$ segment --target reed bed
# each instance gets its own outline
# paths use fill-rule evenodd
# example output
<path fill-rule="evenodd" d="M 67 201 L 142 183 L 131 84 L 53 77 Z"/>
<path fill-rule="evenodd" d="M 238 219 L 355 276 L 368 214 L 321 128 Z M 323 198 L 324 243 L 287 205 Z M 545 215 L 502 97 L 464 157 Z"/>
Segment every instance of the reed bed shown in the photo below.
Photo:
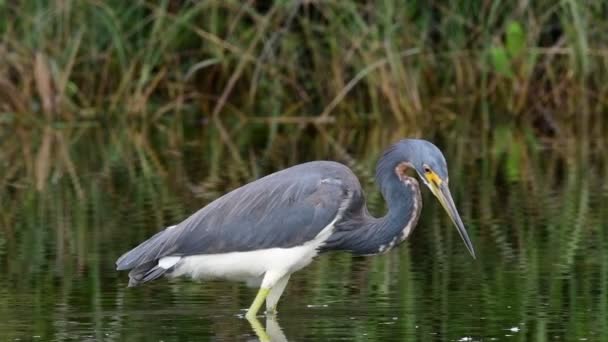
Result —
<path fill-rule="evenodd" d="M 571 2 L 469 2 L 449 7 L 440 3 L 387 1 L 383 2 L 297 1 L 268 3 L 225 1 L 132 1 L 8 2 L 0 13 L 0 184 L 4 237 L 13 237 L 12 223 L 29 204 L 53 200 L 57 183 L 66 187 L 69 196 L 88 201 L 101 189 L 115 194 L 132 182 L 147 184 L 153 198 L 163 186 L 205 201 L 217 197 L 221 192 L 271 171 L 305 160 L 321 158 L 343 160 L 355 169 L 369 186 L 374 161 L 381 149 L 404 135 L 430 138 L 447 151 L 454 174 L 476 170 L 474 180 L 486 184 L 479 192 L 482 218 L 490 219 L 484 200 L 500 196 L 492 189 L 496 184 L 518 182 L 524 187 L 538 190 L 540 178 L 569 185 L 567 172 L 605 174 L 605 153 L 608 50 L 605 37 L 604 6 Z M 515 253 L 498 230 L 492 232 L 505 254 Z M 546 160 L 545 153 L 556 156 L 550 168 L 537 168 Z M 379 201 L 378 193 L 371 192 L 371 202 Z"/>
<path fill-rule="evenodd" d="M 524 201 L 525 207 L 512 206 L 517 216 L 540 210 L 534 201 L 558 185 L 580 192 L 581 199 L 564 205 L 569 217 L 577 217 L 574 231 L 559 223 L 547 227 L 564 233 L 555 237 L 562 243 L 571 242 L 563 263 L 570 264 L 585 230 L 584 217 L 595 185 L 580 180 L 580 175 L 605 176 L 608 44 L 605 6 L 572 1 L 554 2 L 477 1 L 460 3 L 418 2 L 279 1 L 266 4 L 250 1 L 65 1 L 57 2 L 33 1 L 4 3 L 0 16 L 0 198 L 3 241 L 13 241 L 17 233 L 16 221 L 33 214 L 61 236 L 65 220 L 45 220 L 47 213 L 61 213 L 56 194 L 97 206 L 131 195 L 153 207 L 155 228 L 184 215 L 191 207 L 178 207 L 167 212 L 164 201 L 196 199 L 196 207 L 231 188 L 272 171 L 302 161 L 321 158 L 342 160 L 355 169 L 370 190 L 370 202 L 382 211 L 379 195 L 373 192 L 371 170 L 379 152 L 391 142 L 407 135 L 432 139 L 446 151 L 454 177 L 463 181 L 454 189 L 459 198 L 476 188 L 468 216 L 477 218 L 505 257 L 517 257 L 529 231 L 506 234 L 494 220 L 498 214 L 491 200 L 511 195 Z M 519 184 L 521 195 L 500 193 L 500 185 Z M 0 248 L 15 248 L 5 242 Z"/>
<path fill-rule="evenodd" d="M 483 290 L 485 298 L 499 297 L 510 286 L 527 295 L 515 298 L 524 323 L 530 320 L 523 307 L 544 306 L 543 298 L 551 298 L 547 322 L 534 321 L 525 335 L 550 340 L 547 329 L 563 323 L 550 312 L 572 304 L 571 312 L 592 302 L 599 290 L 606 299 L 606 219 L 608 190 L 600 181 L 608 175 L 605 161 L 608 99 L 608 8 L 599 2 L 555 1 L 323 1 L 72 1 L 5 1 L 0 9 L 0 207 L 0 262 L 7 277 L 16 288 L 47 284 L 50 278 L 72 279 L 88 273 L 94 292 L 99 294 L 101 270 L 110 269 L 116 254 L 160 228 L 176 221 L 230 189 L 269 172 L 310 159 L 337 159 L 349 164 L 361 178 L 374 212 L 381 213 L 384 205 L 373 185 L 372 171 L 377 156 L 386 145 L 407 135 L 434 140 L 448 155 L 453 191 L 467 225 L 484 259 L 476 264 L 483 279 L 492 279 Z M 412 245 L 372 266 L 398 269 L 403 277 L 410 277 L 410 261 L 429 263 L 432 293 L 448 311 L 442 288 L 471 285 L 451 282 L 449 256 L 461 244 L 456 235 L 441 228 L 445 222 L 433 202 L 427 199 L 421 229 L 414 235 Z M 310 295 L 320 294 L 336 272 L 328 258 L 311 271 L 317 276 Z M 598 267 L 602 272 L 595 288 L 571 276 L 577 264 L 586 277 Z M 412 279 L 403 296 L 413 299 L 425 280 Z M 578 289 L 583 295 L 571 303 L 561 303 L 564 289 Z M 516 266 L 523 281 L 513 283 L 500 270 Z M 436 261 L 420 260 L 421 249 L 430 249 Z M 596 313 L 608 311 L 605 300 L 591 305 Z M 389 286 L 383 278 L 373 278 L 368 283 Z M 404 329 L 411 329 L 415 322 L 403 321 Z M 588 326 L 571 326 L 572 334 Z M 382 334 L 368 326 L 369 334 Z"/>
<path fill-rule="evenodd" d="M 381 4 L 334 1 L 281 1 L 265 5 L 253 2 L 223 1 L 160 1 L 107 2 L 89 1 L 40 2 L 6 3 L 0 16 L 0 117 L 2 138 L 2 187 L 31 187 L 43 191 L 52 175 L 71 178 L 75 192 L 84 197 L 82 178 L 88 172 L 105 172 L 117 161 L 131 172 L 149 172 L 166 178 L 173 172 L 189 173 L 193 153 L 208 174 L 194 174 L 191 178 L 218 177 L 223 165 L 234 165 L 234 178 L 252 178 L 260 165 L 280 166 L 315 157 L 330 156 L 336 152 L 323 146 L 336 146 L 359 152 L 367 145 L 376 150 L 402 136 L 420 136 L 433 139 L 457 155 L 469 154 L 467 162 L 493 154 L 506 153 L 511 177 L 519 177 L 517 169 L 528 148 L 547 146 L 565 153 L 582 152 L 583 158 L 605 153 L 606 61 L 604 9 L 601 5 L 582 5 L 576 2 L 474 2 L 446 5 L 437 3 L 386 1 Z M 91 160 L 78 160 L 85 149 Z"/>

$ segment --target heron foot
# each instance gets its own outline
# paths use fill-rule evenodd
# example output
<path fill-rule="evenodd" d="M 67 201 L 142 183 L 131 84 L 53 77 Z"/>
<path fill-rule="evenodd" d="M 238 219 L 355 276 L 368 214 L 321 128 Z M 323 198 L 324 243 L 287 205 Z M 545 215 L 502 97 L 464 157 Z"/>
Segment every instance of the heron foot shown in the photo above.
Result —
<path fill-rule="evenodd" d="M 256 318 L 256 316 L 260 308 L 266 299 L 270 290 L 267 288 L 260 288 L 260 289 L 253 302 L 248 310 L 247 314 L 245 316 L 248 320 Z"/>

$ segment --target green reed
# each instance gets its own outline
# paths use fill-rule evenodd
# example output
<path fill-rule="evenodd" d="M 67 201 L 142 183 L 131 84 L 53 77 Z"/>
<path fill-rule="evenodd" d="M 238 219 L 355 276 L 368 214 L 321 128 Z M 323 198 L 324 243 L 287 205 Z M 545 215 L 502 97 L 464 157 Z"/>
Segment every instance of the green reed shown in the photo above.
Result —
<path fill-rule="evenodd" d="M 315 4 L 295 1 L 252 7 L 249 3 L 216 1 L 188 3 L 162 2 L 64 2 L 60 5 L 43 1 L 3 5 L 0 29 L 1 130 L 3 157 L 3 188 L 16 183 L 44 190 L 52 173 L 69 177 L 80 197 L 84 196 L 80 179 L 83 173 L 107 170 L 108 164 L 121 161 L 130 169 L 167 177 L 191 152 L 202 159 L 205 176 L 217 177 L 225 164 L 237 165 L 231 180 L 248 179 L 259 164 L 282 165 L 328 154 L 324 133 L 341 146 L 356 147 L 371 138 L 381 147 L 402 136 L 425 136 L 483 158 L 490 151 L 505 155 L 510 175 L 516 179 L 525 148 L 543 145 L 570 152 L 579 148 L 583 154 L 604 152 L 606 124 L 603 119 L 606 69 L 605 38 L 600 34 L 605 26 L 600 8 L 575 2 L 520 4 L 505 1 L 444 5 L 413 2 L 386 1 L 378 5 L 336 1 Z M 92 142 L 109 146 L 98 146 L 90 152 L 100 159 L 84 164 L 72 160 Z M 379 135 L 371 136 L 372 127 L 392 127 Z"/>
<path fill-rule="evenodd" d="M 539 340 L 552 340 L 545 332 L 560 322 L 552 316 L 551 307 L 597 305 L 599 313 L 608 311 L 606 302 L 561 303 L 564 288 L 589 294 L 597 289 L 567 277 L 589 250 L 606 250 L 605 218 L 592 213 L 605 212 L 606 190 L 598 191 L 596 180 L 606 176 L 606 110 L 608 63 L 606 24 L 601 6 L 570 1 L 550 2 L 478 1 L 448 4 L 392 1 L 380 2 L 275 2 L 265 6 L 239 1 L 174 2 L 124 1 L 34 1 L 6 4 L 0 10 L 0 206 L 0 261 L 6 265 L 7 275 L 23 286 L 43 284 L 52 276 L 76 277 L 83 268 L 97 274 L 111 265 L 116 256 L 103 253 L 107 248 L 125 250 L 160 228 L 173 223 L 232 188 L 280 168 L 311 159 L 335 159 L 345 162 L 360 176 L 373 212 L 381 214 L 384 205 L 373 184 L 373 165 L 384 146 L 407 135 L 434 140 L 448 155 L 454 196 L 482 254 L 495 256 L 476 265 L 484 279 L 495 279 L 481 287 L 482 295 L 498 302 L 509 295 L 500 292 L 511 286 L 539 296 L 515 296 L 518 311 L 531 305 L 547 312 L 546 321 L 535 320 L 526 334 Z M 425 211 L 412 245 L 400 250 L 398 257 L 363 263 L 342 255 L 342 270 L 332 266 L 331 259 L 321 260 L 311 283 L 312 298 L 323 298 L 325 291 L 344 291 L 324 284 L 337 273 L 364 288 L 370 285 L 390 288 L 389 273 L 408 278 L 403 299 L 413 311 L 424 282 L 408 273 L 421 245 L 433 252 L 431 277 L 434 312 L 450 312 L 446 289 L 453 285 L 448 256 L 463 246 L 437 209 Z M 588 262 L 602 269 L 598 288 L 606 299 L 606 253 Z M 516 268 L 525 275 L 522 282 L 504 275 L 490 263 Z M 385 269 L 371 280 L 347 267 Z M 412 318 L 402 328 L 411 332 L 416 324 Z M 118 226 L 126 238 L 114 241 Z M 424 205 L 436 208 L 428 197 Z M 90 291 L 99 291 L 97 282 Z"/>

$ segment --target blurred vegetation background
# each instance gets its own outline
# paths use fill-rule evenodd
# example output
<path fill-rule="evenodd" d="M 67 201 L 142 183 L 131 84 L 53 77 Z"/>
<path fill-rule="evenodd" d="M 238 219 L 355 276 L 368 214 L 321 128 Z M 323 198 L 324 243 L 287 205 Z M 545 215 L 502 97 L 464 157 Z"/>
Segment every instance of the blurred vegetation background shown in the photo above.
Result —
<path fill-rule="evenodd" d="M 69 179 L 80 198 L 87 195 L 83 178 L 91 174 L 110 178 L 113 168 L 128 168 L 130 176 L 142 172 L 170 179 L 177 174 L 197 183 L 207 178 L 251 178 L 265 165 L 280 167 L 310 158 L 330 157 L 336 147 L 349 151 L 377 150 L 404 136 L 424 137 L 468 155 L 467 163 L 479 158 L 509 158 L 509 176 L 517 179 L 530 149 L 549 148 L 565 153 L 581 152 L 584 157 L 605 155 L 605 145 L 608 65 L 606 4 L 571 1 L 463 1 L 447 4 L 437 1 L 385 1 L 375 2 L 327 1 L 66 1 L 4 1 L 0 13 L 0 125 L 2 160 L 0 172 L 3 191 L 33 186 L 42 192 L 51 180 Z"/>
<path fill-rule="evenodd" d="M 402 137 L 421 137 L 434 141 L 447 152 L 453 177 L 462 178 L 456 189 L 476 189 L 480 200 L 471 206 L 480 210 L 470 215 L 489 219 L 499 215 L 487 204 L 496 198 L 495 184 L 521 184 L 523 191 L 545 187 L 548 193 L 569 174 L 575 189 L 581 188 L 581 173 L 605 177 L 608 83 L 607 4 L 570 1 L 465 1 L 445 3 L 438 1 L 274 1 L 3 1 L 0 13 L 0 202 L 4 240 L 15 237 L 18 218 L 34 216 L 51 229 L 62 233 L 75 216 L 57 200 L 58 193 L 81 204 L 84 221 L 92 203 L 118 203 L 139 193 L 158 216 L 154 222 L 141 222 L 153 229 L 184 217 L 191 207 L 168 210 L 166 201 L 178 203 L 190 198 L 194 209 L 233 187 L 277 169 L 310 159 L 338 159 L 353 167 L 369 189 L 371 206 L 382 207 L 371 176 L 375 160 L 383 148 Z"/>
<path fill-rule="evenodd" d="M 280 168 L 310 159 L 338 159 L 354 167 L 368 187 L 372 182 L 371 170 L 379 152 L 394 140 L 410 136 L 431 139 L 447 152 L 453 172 L 464 173 L 461 189 L 479 188 L 482 217 L 496 216 L 483 210 L 485 203 L 495 198 L 494 184 L 515 182 L 536 189 L 562 182 L 564 173 L 605 176 L 608 83 L 607 4 L 570 1 L 465 1 L 445 3 L 438 1 L 275 1 L 3 1 L 0 15 L 0 206 L 5 239 L 15 236 L 14 221 L 30 212 L 62 214 L 53 189 L 84 203 L 121 201 L 123 190 L 139 186 L 159 216 L 154 228 L 182 216 L 189 208 L 168 215 L 162 194 L 186 193 L 191 198 L 214 199 L 225 190 Z"/>
<path fill-rule="evenodd" d="M 606 332 L 608 272 L 607 202 L 606 134 L 608 127 L 608 3 L 596 1 L 335 1 L 226 1 L 146 0 L 24 1 L 0 0 L 0 264 L 13 285 L 45 289 L 37 295 L 47 298 L 54 285 L 48 279 L 71 279 L 85 273 L 91 280 L 91 297 L 104 293 L 101 277 L 111 277 L 114 258 L 161 227 L 180 221 L 189 213 L 230 189 L 275 170 L 311 159 L 335 159 L 350 165 L 361 178 L 373 211 L 381 214 L 383 204 L 373 185 L 373 166 L 380 152 L 389 144 L 406 136 L 432 139 L 448 156 L 453 194 L 482 259 L 474 265 L 482 280 L 497 279 L 482 292 L 488 298 L 512 295 L 499 289 L 515 287 L 521 307 L 546 308 L 540 298 L 548 298 L 556 319 L 542 324 L 537 336 L 544 336 L 548 325 L 562 326 L 561 311 L 565 307 L 596 312 L 598 322 L 572 323 L 570 333 L 575 335 L 597 323 Z M 452 247 L 462 249 L 461 242 L 439 226 L 440 212 L 428 210 L 420 223 L 428 227 L 415 235 L 412 249 L 428 248 L 436 261 L 419 258 L 416 262 L 435 263 L 430 278 L 443 302 L 434 304 L 441 310 L 449 305 L 444 293 L 450 276 L 443 274 Z M 517 265 L 527 281 L 512 281 L 501 276 L 504 264 Z M 320 285 L 331 271 L 328 263 L 318 265 Z M 579 301 L 566 297 L 566 288 L 585 293 Z M 578 256 L 580 281 L 562 276 L 574 271 Z M 103 304 L 93 300 L 92 307 L 102 312 Z M 398 253 L 408 254 L 402 267 L 409 265 L 409 248 Z M 532 318 L 522 309 L 522 322 Z M 489 299 L 486 312 L 495 311 Z M 41 321 L 49 314 L 41 310 Z"/>

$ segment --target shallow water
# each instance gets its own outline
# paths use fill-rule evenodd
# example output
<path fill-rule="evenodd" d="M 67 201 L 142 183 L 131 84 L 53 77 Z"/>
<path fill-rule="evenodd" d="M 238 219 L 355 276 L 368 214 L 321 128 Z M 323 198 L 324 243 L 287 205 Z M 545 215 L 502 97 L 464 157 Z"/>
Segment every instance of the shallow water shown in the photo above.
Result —
<path fill-rule="evenodd" d="M 513 268 L 500 270 L 502 278 L 513 278 L 505 288 L 499 279 L 482 279 L 474 262 L 464 256 L 453 256 L 449 271 L 430 278 L 427 263 L 410 264 L 409 252 L 406 248 L 373 260 L 340 256 L 329 256 L 294 276 L 280 304 L 280 311 L 276 319 L 267 321 L 260 315 L 260 323 L 267 326 L 272 340 L 442 340 L 457 341 L 504 340 L 511 337 L 520 340 L 569 340 L 578 339 L 599 340 L 606 335 L 606 324 L 600 304 L 600 290 L 596 299 L 567 287 L 578 286 L 580 279 L 563 278 L 557 281 L 565 292 L 557 303 L 527 289 L 525 273 Z M 3 320 L 0 330 L 4 340 L 123 341 L 249 340 L 257 338 L 252 327 L 242 315 L 255 294 L 253 290 L 235 284 L 218 282 L 199 284 L 182 281 L 175 282 L 161 281 L 136 289 L 125 289 L 126 276 L 114 274 L 111 267 L 106 267 L 91 279 L 83 275 L 61 279 L 40 279 L 45 285 L 17 287 L 3 278 L 0 298 L 4 304 L 1 313 Z"/>
<path fill-rule="evenodd" d="M 354 257 L 345 253 L 331 253 L 320 257 L 308 267 L 293 275 L 280 302 L 276 319 L 259 318 L 259 328 L 242 317 L 257 291 L 238 283 L 216 282 L 198 283 L 186 280 L 162 280 L 134 289 L 126 288 L 128 275 L 114 270 L 114 259 L 162 227 L 184 218 L 205 202 L 182 194 L 184 190 L 161 184 L 130 184 L 120 190 L 93 189 L 87 201 L 78 200 L 63 183 L 53 187 L 41 198 L 35 196 L 23 203 L 14 218 L 15 239 L 0 237 L 0 340 L 81 341 L 245 341 L 269 338 L 276 341 L 367 340 L 396 341 L 419 340 L 470 341 L 535 340 L 606 340 L 608 335 L 608 254 L 605 219 L 607 193 L 600 188 L 578 183 L 581 178 L 575 177 L 536 191 L 533 196 L 520 182 L 501 184 L 495 193 L 487 195 L 481 187 L 470 190 L 475 180 L 457 174 L 453 180 L 455 197 L 479 257 L 472 259 L 439 206 L 425 191 L 423 215 L 411 238 L 404 244 L 385 255 L 372 257 Z M 381 209 L 382 202 L 371 204 Z"/>

